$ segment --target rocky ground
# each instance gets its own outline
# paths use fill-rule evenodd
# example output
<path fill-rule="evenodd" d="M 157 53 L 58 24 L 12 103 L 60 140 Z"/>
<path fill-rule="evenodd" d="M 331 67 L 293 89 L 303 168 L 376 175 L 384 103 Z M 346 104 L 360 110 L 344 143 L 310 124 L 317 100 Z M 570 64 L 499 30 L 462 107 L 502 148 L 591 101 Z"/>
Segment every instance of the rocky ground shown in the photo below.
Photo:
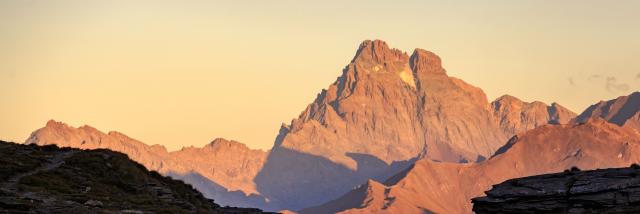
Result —
<path fill-rule="evenodd" d="M 141 165 L 129 159 L 126 155 L 108 150 L 82 150 L 66 148 L 59 148 L 54 145 L 45 146 L 29 145 L 24 145 L 0 141 L 0 213 L 262 213 L 260 209 L 247 208 L 221 207 L 205 197 L 188 184 L 162 176 L 156 172 L 147 170 Z"/>
<path fill-rule="evenodd" d="M 489 213 L 640 213 L 640 167 L 635 164 L 627 168 L 616 168 L 581 171 L 576 167 L 561 173 L 542 175 L 509 180 L 495 186 L 490 190 L 486 192 L 487 196 L 472 199 L 474 204 L 473 211 L 478 214 Z"/>

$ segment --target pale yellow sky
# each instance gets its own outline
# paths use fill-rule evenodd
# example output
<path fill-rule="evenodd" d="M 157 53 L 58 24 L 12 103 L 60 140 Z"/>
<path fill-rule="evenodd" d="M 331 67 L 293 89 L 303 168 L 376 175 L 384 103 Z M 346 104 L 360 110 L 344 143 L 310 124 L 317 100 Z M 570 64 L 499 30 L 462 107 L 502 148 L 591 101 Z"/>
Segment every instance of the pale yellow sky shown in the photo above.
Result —
<path fill-rule="evenodd" d="M 383 39 L 393 46 L 409 52 L 418 47 L 433 51 L 440 55 L 449 74 L 482 88 L 491 100 L 503 94 L 511 94 L 527 101 L 540 100 L 548 103 L 556 101 L 579 113 L 594 102 L 627 94 L 640 88 L 640 13 L 640 1 L 587 1 L 583 0 L 551 1 L 536 0 L 526 1 L 342 1 L 246 0 L 220 1 L 191 0 L 181 1 L 93 1 L 0 0 L 0 98 L 4 102 L 0 110 L 0 139 L 23 142 L 33 130 L 43 126 L 51 118 L 76 126 L 88 124 L 104 131 L 117 130 L 149 144 L 163 144 L 172 150 L 189 145 L 202 146 L 217 137 L 239 140 L 254 148 L 271 148 L 281 122 L 288 122 L 299 114 L 321 89 L 332 83 L 353 55 L 359 43 L 366 39 Z"/>

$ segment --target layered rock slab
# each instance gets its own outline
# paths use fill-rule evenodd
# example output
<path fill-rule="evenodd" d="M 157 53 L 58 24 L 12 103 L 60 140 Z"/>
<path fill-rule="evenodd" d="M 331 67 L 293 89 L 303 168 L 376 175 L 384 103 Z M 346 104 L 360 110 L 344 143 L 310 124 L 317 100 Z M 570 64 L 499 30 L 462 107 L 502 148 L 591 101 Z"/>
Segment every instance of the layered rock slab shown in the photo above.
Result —
<path fill-rule="evenodd" d="M 620 213 L 640 213 L 640 167 L 635 166 L 624 168 L 617 168 L 582 171 L 576 168 L 560 173 L 542 175 L 512 179 L 493 186 L 491 190 L 487 191 L 485 196 L 472 199 L 474 212 L 479 214 L 490 213 Z"/>

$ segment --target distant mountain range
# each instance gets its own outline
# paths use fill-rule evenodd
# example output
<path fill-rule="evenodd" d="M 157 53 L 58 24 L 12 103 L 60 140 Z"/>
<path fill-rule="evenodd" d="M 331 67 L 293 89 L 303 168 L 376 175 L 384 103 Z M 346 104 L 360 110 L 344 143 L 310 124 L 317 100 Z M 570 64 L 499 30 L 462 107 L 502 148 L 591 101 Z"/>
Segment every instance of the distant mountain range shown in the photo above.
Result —
<path fill-rule="evenodd" d="M 217 202 L 226 205 L 247 206 L 253 204 L 264 206 L 264 198 L 255 196 L 256 188 L 253 179 L 261 168 L 267 156 L 267 152 L 259 150 L 253 150 L 240 143 L 219 138 L 202 148 L 186 147 L 178 151 L 168 152 L 165 147 L 158 145 L 150 146 L 118 132 L 113 131 L 106 134 L 90 126 L 83 126 L 75 128 L 63 123 L 50 120 L 43 128 L 36 130 L 25 143 L 43 145 L 53 144 L 62 147 L 68 147 L 86 149 L 93 149 L 104 148 L 124 153 L 150 170 L 154 170 L 166 175 L 181 179 L 195 186 L 209 198 L 220 198 Z M 245 194 L 255 194 L 249 197 Z M 248 200 L 255 197 L 255 201 Z"/>
<path fill-rule="evenodd" d="M 593 105 L 578 116 L 558 103 L 526 102 L 507 94 L 490 103 L 482 90 L 448 75 L 437 54 L 417 48 L 411 55 L 390 47 L 381 40 L 363 42 L 337 80 L 319 93 L 314 101 L 291 123 L 282 126 L 270 151 L 253 150 L 240 143 L 219 138 L 202 148 L 188 147 L 170 153 L 160 145 L 150 146 L 117 132 L 104 133 L 88 126 L 74 128 L 60 122 L 49 121 L 46 126 L 32 133 L 26 144 L 52 144 L 84 149 L 105 148 L 125 153 L 148 168 L 190 183 L 207 196 L 224 205 L 257 207 L 272 211 L 285 209 L 313 213 L 339 212 L 410 212 L 471 213 L 470 199 L 480 195 L 492 185 L 510 178 L 559 171 L 575 165 L 584 168 L 627 166 L 637 160 L 634 151 L 639 140 L 640 120 L 640 92 Z"/>

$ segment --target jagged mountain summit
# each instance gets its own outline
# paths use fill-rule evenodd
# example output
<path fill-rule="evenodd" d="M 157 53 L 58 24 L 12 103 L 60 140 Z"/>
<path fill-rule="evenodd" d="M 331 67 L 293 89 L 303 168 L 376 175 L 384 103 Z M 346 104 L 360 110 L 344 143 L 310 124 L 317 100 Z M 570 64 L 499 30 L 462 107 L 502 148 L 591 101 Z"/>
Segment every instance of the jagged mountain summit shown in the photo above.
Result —
<path fill-rule="evenodd" d="M 131 160 L 124 154 L 103 149 L 95 150 L 82 150 L 67 148 L 59 148 L 55 145 L 39 146 L 34 144 L 24 145 L 0 141 L 0 199 L 0 212 L 13 213 L 263 213 L 258 209 L 227 207 L 222 207 L 205 198 L 202 194 L 183 182 L 162 176 L 155 172 L 150 172 L 141 165 Z"/>
<path fill-rule="evenodd" d="M 323 157 L 356 170 L 356 161 L 346 155 L 352 153 L 372 155 L 388 163 L 405 160 L 418 156 L 424 150 L 429 157 L 435 159 L 456 162 L 464 159 L 474 161 L 480 156 L 488 157 L 500 146 L 500 142 L 507 138 L 493 119 L 491 109 L 484 93 L 479 89 L 447 75 L 438 56 L 433 53 L 417 48 L 411 56 L 396 49 L 389 48 L 385 41 L 364 41 L 357 50 L 355 56 L 337 80 L 328 89 L 321 92 L 316 99 L 297 119 L 293 120 L 290 127 L 286 127 L 277 146 Z"/>
<path fill-rule="evenodd" d="M 54 122 L 33 133 L 26 143 L 55 144 L 83 148 L 108 148 L 124 152 L 147 167 L 183 180 L 194 185 L 208 197 L 222 197 L 221 204 L 257 207 L 269 210 L 296 210 L 324 203 L 341 195 L 370 179 L 381 182 L 403 171 L 419 158 L 452 163 L 482 161 L 492 156 L 513 135 L 546 124 L 565 123 L 576 115 L 555 103 L 549 106 L 540 102 L 528 103 L 506 95 L 490 104 L 483 90 L 448 75 L 439 56 L 423 49 L 416 49 L 410 54 L 391 48 L 382 40 L 366 40 L 358 48 L 355 55 L 334 83 L 320 92 L 316 98 L 291 124 L 282 126 L 272 149 L 266 152 L 252 150 L 237 143 L 213 143 L 202 148 L 185 148 L 171 153 L 159 146 L 147 146 L 116 132 L 105 134 L 89 127 L 67 128 Z"/>
<path fill-rule="evenodd" d="M 514 97 L 506 95 L 489 104 L 483 91 L 456 78 L 448 76 L 438 55 L 422 49 L 415 49 L 410 56 L 397 49 L 390 48 L 384 41 L 379 40 L 371 41 L 367 40 L 360 45 L 354 57 L 337 80 L 317 96 L 316 100 L 305 109 L 300 116 L 292 121 L 290 126 L 283 126 L 275 146 L 321 156 L 355 170 L 357 163 L 346 154 L 353 153 L 373 155 L 387 163 L 406 160 L 417 156 L 422 152 L 431 159 L 450 162 L 473 161 L 491 156 L 502 143 L 516 133 L 549 123 L 567 123 L 576 114 L 556 103 L 549 106 L 541 102 L 526 103 Z"/>
<path fill-rule="evenodd" d="M 543 124 L 565 122 L 572 118 L 575 114 L 557 105 L 547 106 L 538 102 L 533 106 L 518 100 L 490 103 L 482 90 L 448 75 L 439 56 L 423 49 L 415 49 L 411 55 L 389 47 L 383 40 L 363 41 L 354 57 L 334 83 L 320 92 L 315 100 L 288 126 L 283 126 L 263 169 L 255 179 L 261 193 L 277 206 L 296 209 L 318 204 L 340 195 L 355 186 L 370 179 L 383 180 L 403 170 L 415 160 L 422 158 L 448 162 L 472 162 L 481 161 L 491 156 L 517 131 L 523 131 Z M 514 114 L 519 115 L 525 113 L 526 117 L 509 117 Z M 514 106 L 519 102 L 520 107 L 505 107 Z"/>

